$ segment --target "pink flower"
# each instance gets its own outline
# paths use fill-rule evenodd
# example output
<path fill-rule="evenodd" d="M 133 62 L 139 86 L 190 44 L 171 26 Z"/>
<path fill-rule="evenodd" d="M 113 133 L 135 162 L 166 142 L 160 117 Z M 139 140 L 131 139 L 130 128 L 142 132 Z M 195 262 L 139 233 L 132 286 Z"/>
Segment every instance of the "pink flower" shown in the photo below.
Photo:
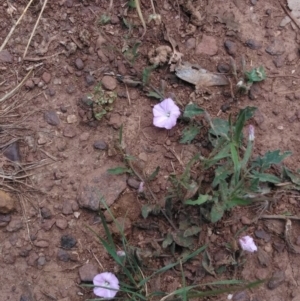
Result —
<path fill-rule="evenodd" d="M 119 282 L 116 276 L 113 274 L 109 272 L 103 272 L 105 273 L 98 274 L 93 278 L 94 290 L 94 294 L 99 297 L 101 297 L 105 299 L 110 299 L 114 298 L 117 293 L 119 289 Z"/>
<path fill-rule="evenodd" d="M 138 189 L 138 193 L 143 193 L 144 191 L 144 182 L 140 182 Z"/>
<path fill-rule="evenodd" d="M 179 108 L 174 102 L 171 98 L 167 98 L 160 103 L 154 106 L 153 109 L 153 116 L 154 114 L 153 122 L 154 126 L 161 128 L 163 128 L 170 129 L 176 125 L 177 119 L 180 115 L 180 111 Z"/>
<path fill-rule="evenodd" d="M 117 255 L 120 257 L 122 257 L 126 256 L 126 255 L 125 251 L 121 250 L 119 251 L 117 251 Z"/>
<path fill-rule="evenodd" d="M 242 249 L 245 251 L 251 252 L 252 253 L 256 251 L 257 251 L 257 247 L 254 242 L 252 237 L 248 236 L 245 236 L 241 238 L 240 237 L 239 242 L 240 244 Z"/>
<path fill-rule="evenodd" d="M 249 125 L 249 141 L 254 141 L 255 137 L 254 132 L 255 130 L 253 125 Z"/>

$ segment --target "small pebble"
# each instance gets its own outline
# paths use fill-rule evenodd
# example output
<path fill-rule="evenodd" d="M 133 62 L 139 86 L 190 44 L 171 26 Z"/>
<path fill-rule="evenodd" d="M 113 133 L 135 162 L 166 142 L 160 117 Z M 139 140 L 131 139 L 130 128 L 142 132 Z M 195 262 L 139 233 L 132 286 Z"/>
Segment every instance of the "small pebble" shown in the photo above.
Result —
<path fill-rule="evenodd" d="M 63 235 L 61 238 L 61 247 L 65 249 L 70 249 L 74 247 L 77 243 L 77 240 L 73 237 L 70 235 Z"/>
<path fill-rule="evenodd" d="M 44 118 L 47 123 L 53 126 L 56 126 L 60 124 L 60 120 L 57 114 L 54 110 L 49 110 L 51 111 L 46 111 L 44 114 Z"/>
<path fill-rule="evenodd" d="M 70 124 L 78 122 L 77 121 L 77 116 L 74 114 L 70 115 L 67 116 L 67 122 Z"/>
<path fill-rule="evenodd" d="M 44 72 L 42 75 L 41 79 L 42 77 L 42 79 L 46 84 L 50 82 L 51 80 L 51 74 L 47 72 Z"/>
<path fill-rule="evenodd" d="M 237 47 L 236 43 L 230 40 L 226 40 L 224 44 L 226 50 L 229 55 L 235 56 L 237 51 Z"/>
<path fill-rule="evenodd" d="M 113 90 L 117 87 L 117 82 L 115 78 L 111 76 L 104 76 L 101 81 L 102 84 L 104 89 L 112 91 Z"/>
<path fill-rule="evenodd" d="M 230 65 L 226 63 L 219 63 L 217 67 L 218 72 L 221 73 L 228 73 L 231 69 Z"/>
<path fill-rule="evenodd" d="M 89 75 L 86 75 L 85 80 L 86 80 L 86 84 L 89 86 L 93 85 L 95 82 L 95 78 L 91 75 L 87 74 Z"/>
<path fill-rule="evenodd" d="M 108 146 L 107 146 L 106 142 L 102 140 L 97 140 L 99 141 L 95 141 L 93 145 L 95 149 L 106 150 Z"/>
<path fill-rule="evenodd" d="M 138 189 L 140 184 L 140 181 L 139 181 L 132 177 L 129 177 L 127 180 L 127 184 L 131 187 L 135 189 Z"/>
<path fill-rule="evenodd" d="M 70 260 L 70 256 L 68 252 L 62 249 L 59 249 L 57 253 L 57 258 L 61 261 L 66 262 Z"/>
<path fill-rule="evenodd" d="M 75 61 L 75 65 L 78 70 L 82 70 L 84 68 L 84 64 L 82 60 L 79 58 L 78 57 Z"/>
<path fill-rule="evenodd" d="M 44 207 L 42 208 L 41 209 L 41 216 L 45 219 L 50 219 L 52 216 L 51 210 L 49 208 L 45 207 Z"/>

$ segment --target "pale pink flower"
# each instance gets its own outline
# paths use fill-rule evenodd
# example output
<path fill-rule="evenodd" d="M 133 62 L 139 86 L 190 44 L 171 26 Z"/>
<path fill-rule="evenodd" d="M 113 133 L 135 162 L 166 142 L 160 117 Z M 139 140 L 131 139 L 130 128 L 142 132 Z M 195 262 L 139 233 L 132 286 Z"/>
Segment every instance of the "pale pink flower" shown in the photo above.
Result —
<path fill-rule="evenodd" d="M 140 182 L 138 189 L 138 193 L 143 193 L 144 191 L 144 182 Z"/>
<path fill-rule="evenodd" d="M 126 255 L 125 251 L 121 250 L 119 251 L 117 251 L 117 255 L 120 257 L 124 257 Z"/>
<path fill-rule="evenodd" d="M 93 278 L 94 290 L 93 290 L 95 295 L 102 298 L 106 299 L 110 299 L 114 298 L 117 293 L 119 289 L 119 282 L 116 276 L 112 273 L 108 272 L 103 272 L 105 273 L 98 274 Z"/>
<path fill-rule="evenodd" d="M 153 122 L 154 126 L 161 128 L 163 128 L 170 129 L 176 125 L 177 119 L 180 115 L 180 111 L 179 108 L 174 102 L 171 98 L 168 98 L 157 104 L 153 107 L 153 116 L 154 114 Z"/>
<path fill-rule="evenodd" d="M 256 251 L 257 251 L 257 247 L 254 242 L 253 238 L 249 236 L 245 236 L 241 238 L 240 237 L 239 242 L 240 244 L 242 249 L 245 251 L 251 252 L 252 253 Z"/>
<path fill-rule="evenodd" d="M 255 137 L 254 133 L 255 131 L 255 129 L 253 125 L 249 125 L 249 141 L 254 141 Z"/>

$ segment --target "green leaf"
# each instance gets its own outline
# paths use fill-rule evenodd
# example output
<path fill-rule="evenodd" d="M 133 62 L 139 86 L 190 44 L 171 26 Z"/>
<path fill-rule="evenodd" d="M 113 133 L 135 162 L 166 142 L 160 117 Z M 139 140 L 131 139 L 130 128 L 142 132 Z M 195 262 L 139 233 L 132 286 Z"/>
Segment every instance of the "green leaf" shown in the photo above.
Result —
<path fill-rule="evenodd" d="M 110 174 L 117 175 L 127 173 L 131 173 L 131 170 L 125 167 L 123 167 L 119 166 L 121 167 L 111 168 L 113 169 L 109 169 L 106 171 Z"/>
<path fill-rule="evenodd" d="M 179 142 L 182 144 L 188 143 L 187 144 L 191 143 L 192 140 L 198 135 L 200 131 L 200 127 L 192 126 L 191 127 L 184 129 L 181 140 Z"/>
<path fill-rule="evenodd" d="M 183 203 L 186 205 L 201 205 L 211 199 L 212 198 L 208 195 L 202 195 L 200 194 L 197 200 L 188 200 Z"/>
<path fill-rule="evenodd" d="M 218 221 L 223 217 L 224 213 L 224 205 L 219 202 L 214 204 L 211 210 L 210 215 L 211 222 L 214 223 Z"/>
<path fill-rule="evenodd" d="M 183 231 L 179 231 L 177 232 L 173 232 L 172 234 L 173 240 L 174 240 L 176 244 L 182 247 L 190 248 L 193 244 L 194 240 L 192 237 L 184 237 L 184 233 Z"/>
<path fill-rule="evenodd" d="M 284 159 L 292 154 L 291 152 L 287 151 L 282 154 L 281 155 L 279 150 L 274 150 L 276 151 L 269 151 L 262 157 L 258 157 L 254 160 L 252 162 L 252 168 L 259 167 L 261 171 L 263 171 L 269 168 L 273 164 L 277 164 L 281 163 Z"/>
<path fill-rule="evenodd" d="M 154 213 L 152 214 L 157 215 L 160 211 L 161 210 L 159 206 L 154 204 L 145 204 L 147 205 L 143 205 L 141 211 L 143 218 L 146 219 L 149 215 L 150 213 Z"/>
<path fill-rule="evenodd" d="M 266 79 L 266 74 L 264 69 L 263 66 L 261 66 L 257 68 L 253 68 L 250 72 L 245 72 L 246 78 L 247 78 L 249 82 L 258 82 L 262 81 Z"/>
<path fill-rule="evenodd" d="M 196 104 L 188 104 L 185 108 L 183 115 L 183 118 L 191 118 L 198 115 L 203 114 L 205 111 L 197 106 Z"/>
<path fill-rule="evenodd" d="M 234 166 L 234 172 L 235 184 L 237 184 L 239 180 L 240 172 L 240 168 L 241 166 L 239 160 L 238 154 L 235 146 L 234 143 L 230 143 L 231 154 L 231 158 L 233 162 Z"/>
<path fill-rule="evenodd" d="M 300 178 L 299 174 L 297 175 L 293 174 L 290 170 L 285 167 L 284 166 L 283 171 L 284 175 L 288 177 L 292 182 L 293 183 L 300 186 Z"/>
<path fill-rule="evenodd" d="M 234 140 L 237 145 L 239 145 L 241 140 L 242 140 L 242 132 L 246 119 L 246 114 L 245 110 L 241 110 L 238 116 L 237 120 L 235 124 L 234 135 Z"/>
<path fill-rule="evenodd" d="M 249 199 L 247 199 L 236 197 L 232 197 L 230 200 L 226 201 L 226 209 L 230 209 L 236 206 L 246 206 L 251 204 L 253 202 Z"/>
<path fill-rule="evenodd" d="M 232 172 L 230 171 L 228 166 L 226 165 L 222 165 L 224 166 L 218 166 L 215 171 L 215 174 L 214 179 L 212 185 L 213 189 L 214 188 L 222 182 L 220 181 L 225 181 Z"/>
<path fill-rule="evenodd" d="M 184 231 L 183 236 L 186 237 L 192 236 L 197 234 L 201 231 L 201 227 L 196 226 L 192 226 L 190 227 Z"/>
<path fill-rule="evenodd" d="M 149 97 L 155 98 L 159 100 L 160 100 L 164 97 L 158 93 L 154 91 L 150 91 L 147 95 Z"/>
<path fill-rule="evenodd" d="M 128 6 L 132 8 L 136 8 L 136 4 L 135 0 L 129 0 L 128 5 Z"/>
<path fill-rule="evenodd" d="M 169 232 L 163 241 L 162 244 L 162 248 L 166 249 L 164 248 L 166 248 L 173 243 L 173 238 L 171 234 Z"/>
<path fill-rule="evenodd" d="M 157 176 L 160 170 L 160 166 L 157 166 L 153 173 L 148 177 L 148 181 L 150 181 L 154 180 Z"/>
<path fill-rule="evenodd" d="M 254 170 L 253 169 L 251 177 L 259 179 L 260 182 L 268 182 L 276 184 L 281 183 L 281 179 L 276 176 L 272 175 L 273 174 L 264 173 L 260 173 Z"/>
<path fill-rule="evenodd" d="M 143 69 L 142 74 L 142 81 L 143 85 L 148 85 L 150 78 L 150 76 L 153 70 L 157 68 L 157 65 L 154 65 L 147 67 Z"/>
<path fill-rule="evenodd" d="M 209 132 L 210 133 L 216 136 L 218 136 L 223 135 L 221 134 L 227 135 L 229 131 L 229 125 L 228 121 L 227 121 L 223 119 L 215 118 L 211 120 L 213 121 L 212 122 L 213 128 L 210 129 Z"/>

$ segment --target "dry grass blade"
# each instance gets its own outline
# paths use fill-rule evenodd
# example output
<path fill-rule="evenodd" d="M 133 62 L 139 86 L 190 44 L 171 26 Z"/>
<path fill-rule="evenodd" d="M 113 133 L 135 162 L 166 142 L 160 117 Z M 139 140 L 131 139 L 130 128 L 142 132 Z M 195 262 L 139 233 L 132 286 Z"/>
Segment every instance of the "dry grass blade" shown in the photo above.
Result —
<path fill-rule="evenodd" d="M 25 8 L 22 14 L 17 21 L 13 26 L 10 31 L 6 38 L 2 44 L 0 48 L 0 51 L 2 51 L 6 45 L 8 41 L 13 33 L 16 27 L 20 22 L 23 17 L 31 4 L 33 1 L 34 0 L 30 0 L 26 7 Z"/>
<path fill-rule="evenodd" d="M 142 35 L 142 37 L 145 35 L 146 31 L 146 25 L 145 21 L 143 17 L 142 10 L 141 12 L 140 0 L 135 0 L 136 8 L 138 15 L 142 23 L 144 30 L 144 31 Z"/>
<path fill-rule="evenodd" d="M 29 76 L 31 74 L 32 70 L 30 70 L 20 83 L 12 90 L 8 93 L 3 96 L 0 100 L 0 103 L 11 97 L 22 85 L 23 87 L 23 85 Z"/>
<path fill-rule="evenodd" d="M 33 36 L 38 25 L 41 17 L 48 1 L 49 0 L 44 0 L 44 1 L 41 11 L 37 20 L 34 27 L 29 39 L 23 55 L 23 60 L 26 57 L 27 51 L 30 44 Z"/>

